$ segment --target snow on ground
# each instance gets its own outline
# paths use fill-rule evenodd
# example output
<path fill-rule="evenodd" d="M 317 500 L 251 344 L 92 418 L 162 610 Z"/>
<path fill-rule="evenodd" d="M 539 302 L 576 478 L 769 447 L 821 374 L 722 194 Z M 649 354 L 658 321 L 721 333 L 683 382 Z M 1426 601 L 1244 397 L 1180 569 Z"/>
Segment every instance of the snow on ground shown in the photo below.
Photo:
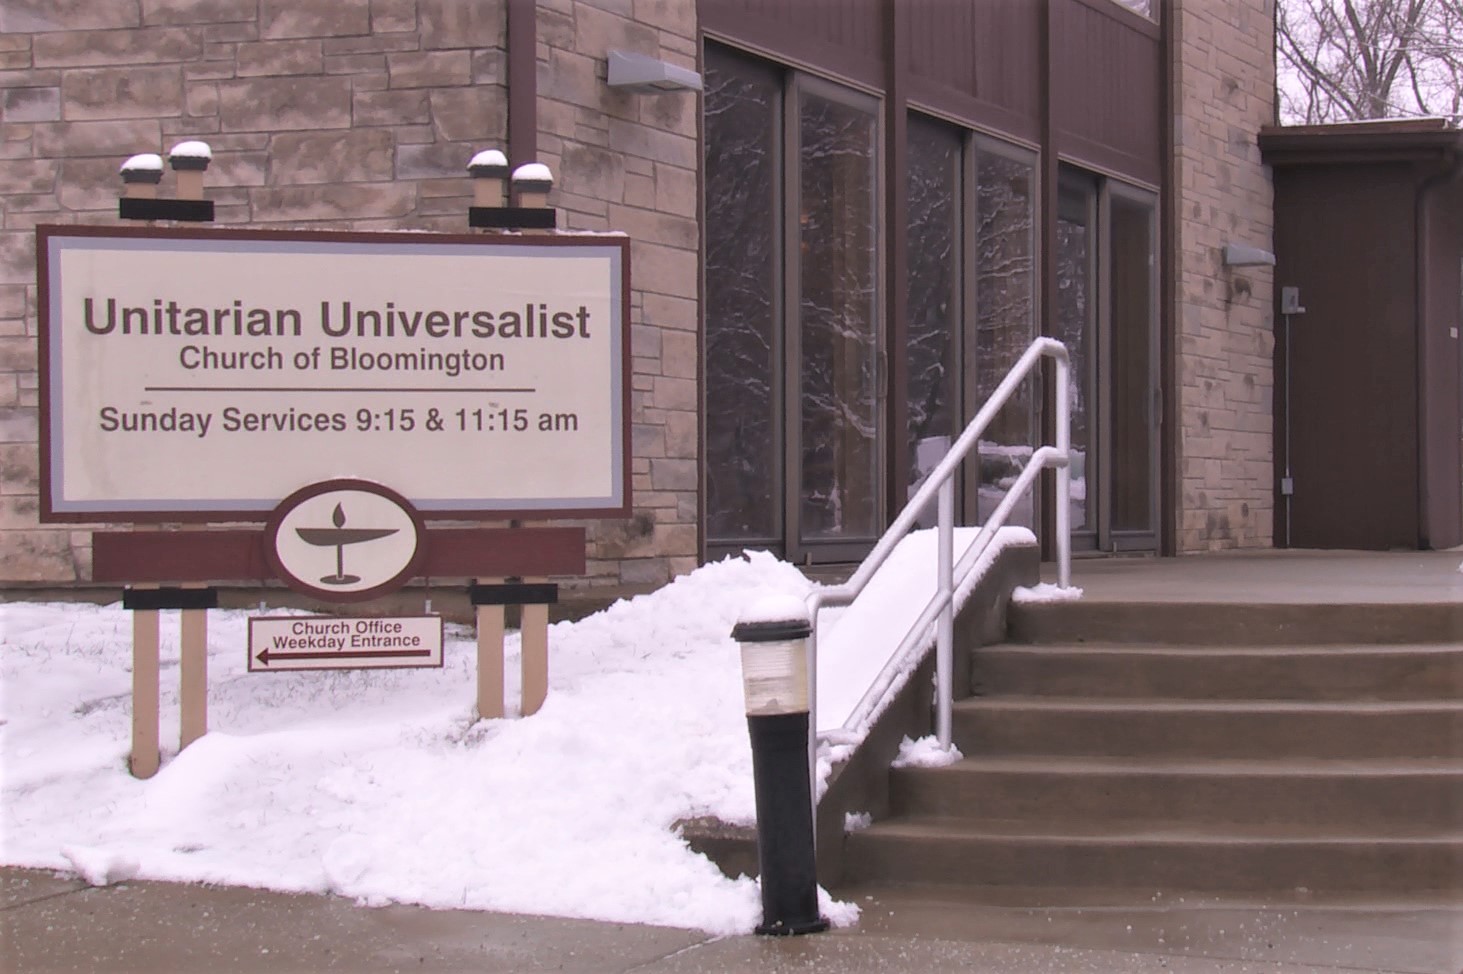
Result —
<path fill-rule="evenodd" d="M 178 614 L 163 613 L 162 769 L 145 782 L 130 776 L 131 618 L 119 605 L 0 603 L 0 863 L 77 873 L 96 885 L 141 878 L 333 893 L 373 905 L 394 902 L 680 926 L 722 934 L 749 932 L 760 919 L 759 890 L 750 878 L 728 879 L 673 832 L 674 822 L 697 815 L 750 824 L 756 817 L 738 650 L 729 633 L 745 607 L 771 594 L 805 597 L 814 585 L 792 566 L 756 552 L 703 567 L 655 592 L 550 630 L 550 693 L 540 713 L 526 719 L 475 720 L 475 643 L 470 630 L 449 626 L 443 668 L 249 673 L 245 629 L 250 612 L 215 610 L 209 614 L 209 734 L 178 754 Z M 824 650 L 858 645 L 866 665 L 875 630 L 850 626 Z M 517 636 L 509 635 L 507 706 L 515 713 L 519 690 Z M 858 909 L 823 896 L 822 907 L 835 923 L 853 923 Z M 887 598 L 909 601 L 908 584 L 892 585 Z M 871 601 L 844 619 L 879 610 Z"/>

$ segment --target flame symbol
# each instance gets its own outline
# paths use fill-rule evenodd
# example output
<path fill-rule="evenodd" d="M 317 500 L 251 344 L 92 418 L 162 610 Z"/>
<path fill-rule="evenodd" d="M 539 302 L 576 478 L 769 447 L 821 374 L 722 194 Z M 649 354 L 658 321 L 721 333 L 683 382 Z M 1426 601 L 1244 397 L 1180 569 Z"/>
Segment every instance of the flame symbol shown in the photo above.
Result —
<path fill-rule="evenodd" d="M 343 510 L 342 504 L 338 503 L 335 508 L 332 515 L 332 522 L 336 528 L 340 528 L 345 524 L 346 520 Z"/>

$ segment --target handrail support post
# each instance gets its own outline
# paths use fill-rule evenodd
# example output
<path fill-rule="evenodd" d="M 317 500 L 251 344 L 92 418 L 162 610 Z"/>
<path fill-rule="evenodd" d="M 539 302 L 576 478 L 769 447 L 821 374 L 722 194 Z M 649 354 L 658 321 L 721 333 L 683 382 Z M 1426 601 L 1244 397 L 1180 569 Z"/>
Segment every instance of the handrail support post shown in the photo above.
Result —
<path fill-rule="evenodd" d="M 941 485 L 938 496 L 938 539 L 937 586 L 941 606 L 937 627 L 937 738 L 941 747 L 948 751 L 952 743 L 953 643 L 954 613 L 953 549 L 954 527 L 954 477 L 949 477 Z"/>

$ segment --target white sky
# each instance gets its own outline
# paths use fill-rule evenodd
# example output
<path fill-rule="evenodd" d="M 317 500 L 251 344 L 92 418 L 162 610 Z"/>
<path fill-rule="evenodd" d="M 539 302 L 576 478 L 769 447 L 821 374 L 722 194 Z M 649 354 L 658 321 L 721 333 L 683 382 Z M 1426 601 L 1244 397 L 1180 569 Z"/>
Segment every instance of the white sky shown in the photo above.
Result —
<path fill-rule="evenodd" d="M 813 584 L 793 567 L 761 552 L 707 566 L 653 593 L 550 631 L 550 692 L 543 710 L 531 717 L 475 722 L 475 643 L 469 630 L 450 627 L 443 669 L 249 673 L 246 666 L 246 611 L 209 612 L 209 734 L 178 755 L 177 613 L 163 613 L 162 770 L 146 782 L 129 775 L 131 619 L 119 605 L 0 604 L 0 862 L 65 870 L 99 883 L 132 877 L 335 893 L 371 904 L 394 902 L 672 925 L 729 934 L 748 932 L 760 918 L 760 897 L 751 879 L 729 880 L 671 830 L 675 821 L 700 814 L 750 824 L 755 811 L 738 650 L 729 634 L 742 609 L 771 593 L 804 596 Z M 918 612 L 919 574 L 900 567 L 915 547 L 934 545 L 929 531 L 907 539 L 892 568 L 824 637 L 821 698 L 833 724 L 860 679 L 867 684 L 897 641 L 892 629 Z M 511 636 L 507 682 L 510 709 L 516 711 L 518 644 Z M 858 910 L 823 898 L 834 923 L 853 923 Z M 1002 529 L 999 543 L 1027 540 L 1025 529 Z M 914 760 L 937 760 L 925 746 Z"/>

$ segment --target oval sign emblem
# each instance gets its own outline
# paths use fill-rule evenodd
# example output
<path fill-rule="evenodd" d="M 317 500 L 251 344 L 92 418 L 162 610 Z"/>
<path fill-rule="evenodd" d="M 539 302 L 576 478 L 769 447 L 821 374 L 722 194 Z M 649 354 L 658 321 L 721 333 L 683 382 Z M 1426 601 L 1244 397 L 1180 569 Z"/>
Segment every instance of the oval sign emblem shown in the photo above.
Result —
<path fill-rule="evenodd" d="M 279 504 L 266 527 L 265 549 L 272 568 L 290 588 L 322 600 L 342 602 L 363 601 L 397 590 L 413 576 L 420 560 L 423 525 L 419 515 L 406 499 L 379 484 L 358 480 L 332 480 L 304 487 Z"/>

